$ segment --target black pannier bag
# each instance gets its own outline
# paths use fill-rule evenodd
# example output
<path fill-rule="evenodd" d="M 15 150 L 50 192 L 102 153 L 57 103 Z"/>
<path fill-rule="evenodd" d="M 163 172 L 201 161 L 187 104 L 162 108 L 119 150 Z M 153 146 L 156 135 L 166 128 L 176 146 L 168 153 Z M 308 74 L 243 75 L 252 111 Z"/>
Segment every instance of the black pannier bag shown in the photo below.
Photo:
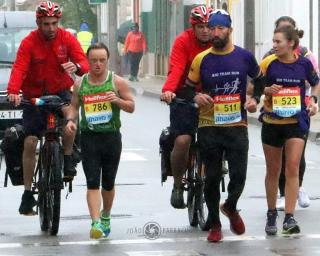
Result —
<path fill-rule="evenodd" d="M 5 130 L 4 137 L 0 146 L 0 147 L 3 152 L 5 160 L 6 166 L 6 171 L 5 186 L 7 186 L 7 177 L 9 177 L 13 186 L 24 185 L 23 179 L 23 175 L 22 158 L 24 141 L 25 135 L 24 131 L 23 126 L 19 124 L 15 124 L 14 126 L 10 127 Z"/>
<path fill-rule="evenodd" d="M 161 181 L 162 183 L 166 181 L 167 180 L 167 176 L 172 176 L 172 173 L 170 159 L 171 152 L 173 148 L 174 144 L 174 137 L 170 132 L 170 127 L 167 127 L 162 130 L 159 140 L 160 149 L 161 161 Z"/>

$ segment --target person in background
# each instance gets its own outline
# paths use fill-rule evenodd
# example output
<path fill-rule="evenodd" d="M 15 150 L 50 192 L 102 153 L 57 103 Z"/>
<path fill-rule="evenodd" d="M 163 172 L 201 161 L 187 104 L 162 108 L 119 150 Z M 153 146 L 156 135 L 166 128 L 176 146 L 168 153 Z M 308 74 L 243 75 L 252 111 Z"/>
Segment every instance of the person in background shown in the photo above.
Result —
<path fill-rule="evenodd" d="M 89 31 L 89 27 L 87 23 L 85 22 L 84 22 L 80 24 L 80 28 L 78 33 L 77 34 L 77 38 L 80 43 L 81 46 L 84 52 L 85 53 L 86 53 L 89 47 L 93 42 L 93 34 Z"/>
<path fill-rule="evenodd" d="M 309 197 L 304 188 L 302 187 L 303 179 L 306 167 L 305 154 L 305 150 L 308 137 L 308 132 L 305 138 L 305 143 L 299 166 L 299 190 L 297 198 L 298 198 L 298 203 L 300 207 L 304 208 L 309 207 L 310 203 Z M 277 201 L 277 210 L 283 211 L 285 207 L 285 181 L 286 183 L 285 174 L 285 148 L 283 152 L 281 171 L 279 179 L 279 187 L 280 197 Z M 311 62 L 316 72 L 319 73 L 318 64 L 315 57 L 311 51 L 306 47 L 299 45 L 295 50 L 295 54 L 308 58 Z M 282 16 L 275 21 L 275 27 L 278 28 L 284 26 L 291 26 L 296 29 L 297 29 L 295 20 L 288 16 Z M 306 91 L 306 96 L 305 98 L 307 104 L 310 96 L 311 86 L 307 84 L 308 88 Z M 265 54 L 264 58 L 274 53 L 274 49 L 272 49 L 267 53 Z M 303 38 L 304 31 L 299 29 L 299 38 Z"/>
<path fill-rule="evenodd" d="M 132 30 L 128 34 L 125 41 L 124 52 L 126 54 L 128 54 L 130 65 L 130 75 L 129 80 L 132 81 L 139 81 L 138 78 L 139 65 L 144 52 L 146 52 L 147 48 L 147 43 L 144 35 L 140 30 L 139 32 L 139 27 L 138 23 L 133 23 Z"/>
<path fill-rule="evenodd" d="M 121 110 L 131 113 L 134 111 L 134 102 L 133 97 L 126 80 L 116 75 L 108 69 L 109 49 L 102 43 L 97 43 L 92 45 L 88 48 L 87 55 L 90 65 L 90 71 L 80 80 L 75 83 L 70 107 L 68 108 L 67 117 L 66 134 L 73 134 L 77 128 L 77 124 L 79 107 L 81 107 L 81 117 L 80 121 L 81 139 L 82 163 L 87 183 L 87 201 L 90 214 L 92 221 L 90 232 L 90 237 L 96 239 L 104 236 L 108 236 L 111 228 L 110 223 L 111 217 L 110 213 L 114 198 L 115 190 L 114 185 L 120 159 L 122 147 L 120 128 L 121 124 L 120 115 Z M 101 200 L 103 207 L 101 212 Z M 100 191 L 100 184 L 102 184 L 102 188 Z"/>

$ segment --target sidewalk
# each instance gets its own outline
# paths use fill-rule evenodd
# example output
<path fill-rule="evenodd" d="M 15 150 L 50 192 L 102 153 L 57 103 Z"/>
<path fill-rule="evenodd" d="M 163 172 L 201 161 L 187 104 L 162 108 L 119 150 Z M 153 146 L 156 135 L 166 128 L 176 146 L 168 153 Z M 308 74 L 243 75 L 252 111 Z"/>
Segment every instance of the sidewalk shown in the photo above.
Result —
<path fill-rule="evenodd" d="M 129 82 L 131 88 L 140 94 L 140 93 L 144 95 L 145 96 L 153 97 L 159 99 L 159 96 L 161 92 L 162 87 L 165 81 L 165 79 L 151 77 L 147 77 L 145 78 L 141 78 L 139 82 Z M 309 135 L 309 140 L 314 141 L 316 140 L 316 138 L 320 137 L 320 113 L 319 111 L 316 115 L 311 118 L 311 125 Z M 258 121 L 259 111 L 255 112 L 257 113 L 248 113 L 248 122 L 251 124 L 258 125 L 262 124 Z"/>

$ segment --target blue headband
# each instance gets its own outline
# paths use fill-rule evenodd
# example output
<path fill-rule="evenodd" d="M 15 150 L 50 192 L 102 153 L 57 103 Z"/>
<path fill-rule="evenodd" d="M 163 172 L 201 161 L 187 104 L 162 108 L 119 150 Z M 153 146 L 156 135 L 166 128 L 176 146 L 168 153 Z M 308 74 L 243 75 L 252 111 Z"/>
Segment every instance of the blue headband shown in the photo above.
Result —
<path fill-rule="evenodd" d="M 230 28 L 231 26 L 231 20 L 230 16 L 227 12 L 223 11 L 217 11 L 213 13 L 209 19 L 208 24 L 209 27 L 221 26 Z"/>

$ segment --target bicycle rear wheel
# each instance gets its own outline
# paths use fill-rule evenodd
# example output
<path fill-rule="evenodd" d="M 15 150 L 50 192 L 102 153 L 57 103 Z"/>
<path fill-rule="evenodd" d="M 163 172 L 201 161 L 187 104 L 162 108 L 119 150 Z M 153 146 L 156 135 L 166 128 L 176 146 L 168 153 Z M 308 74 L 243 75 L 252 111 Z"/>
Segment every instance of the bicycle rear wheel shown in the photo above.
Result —
<path fill-rule="evenodd" d="M 191 226 L 196 227 L 198 224 L 197 201 L 196 192 L 196 177 L 195 175 L 197 163 L 196 162 L 196 156 L 193 149 L 190 149 L 189 160 L 189 161 L 186 180 L 187 180 L 187 202 L 188 214 L 189 222 Z"/>
<path fill-rule="evenodd" d="M 195 170 L 196 174 L 196 196 L 195 196 L 197 204 L 196 207 L 199 227 L 204 231 L 208 231 L 210 229 L 210 225 L 208 219 L 208 211 L 204 196 L 204 192 L 205 172 L 204 167 L 202 161 L 200 157 L 200 154 L 197 150 L 196 155 L 196 165 Z"/>
<path fill-rule="evenodd" d="M 39 207 L 40 211 L 40 218 L 41 228 L 48 231 L 52 235 L 57 235 L 59 228 L 60 216 L 61 194 L 61 189 L 63 186 L 62 178 L 63 158 L 63 151 L 61 146 L 58 142 L 52 141 L 54 142 L 46 142 L 42 150 L 42 156 L 41 158 L 43 169 L 44 188 L 42 191 L 43 193 L 39 195 L 41 200 L 40 205 L 43 207 Z"/>

